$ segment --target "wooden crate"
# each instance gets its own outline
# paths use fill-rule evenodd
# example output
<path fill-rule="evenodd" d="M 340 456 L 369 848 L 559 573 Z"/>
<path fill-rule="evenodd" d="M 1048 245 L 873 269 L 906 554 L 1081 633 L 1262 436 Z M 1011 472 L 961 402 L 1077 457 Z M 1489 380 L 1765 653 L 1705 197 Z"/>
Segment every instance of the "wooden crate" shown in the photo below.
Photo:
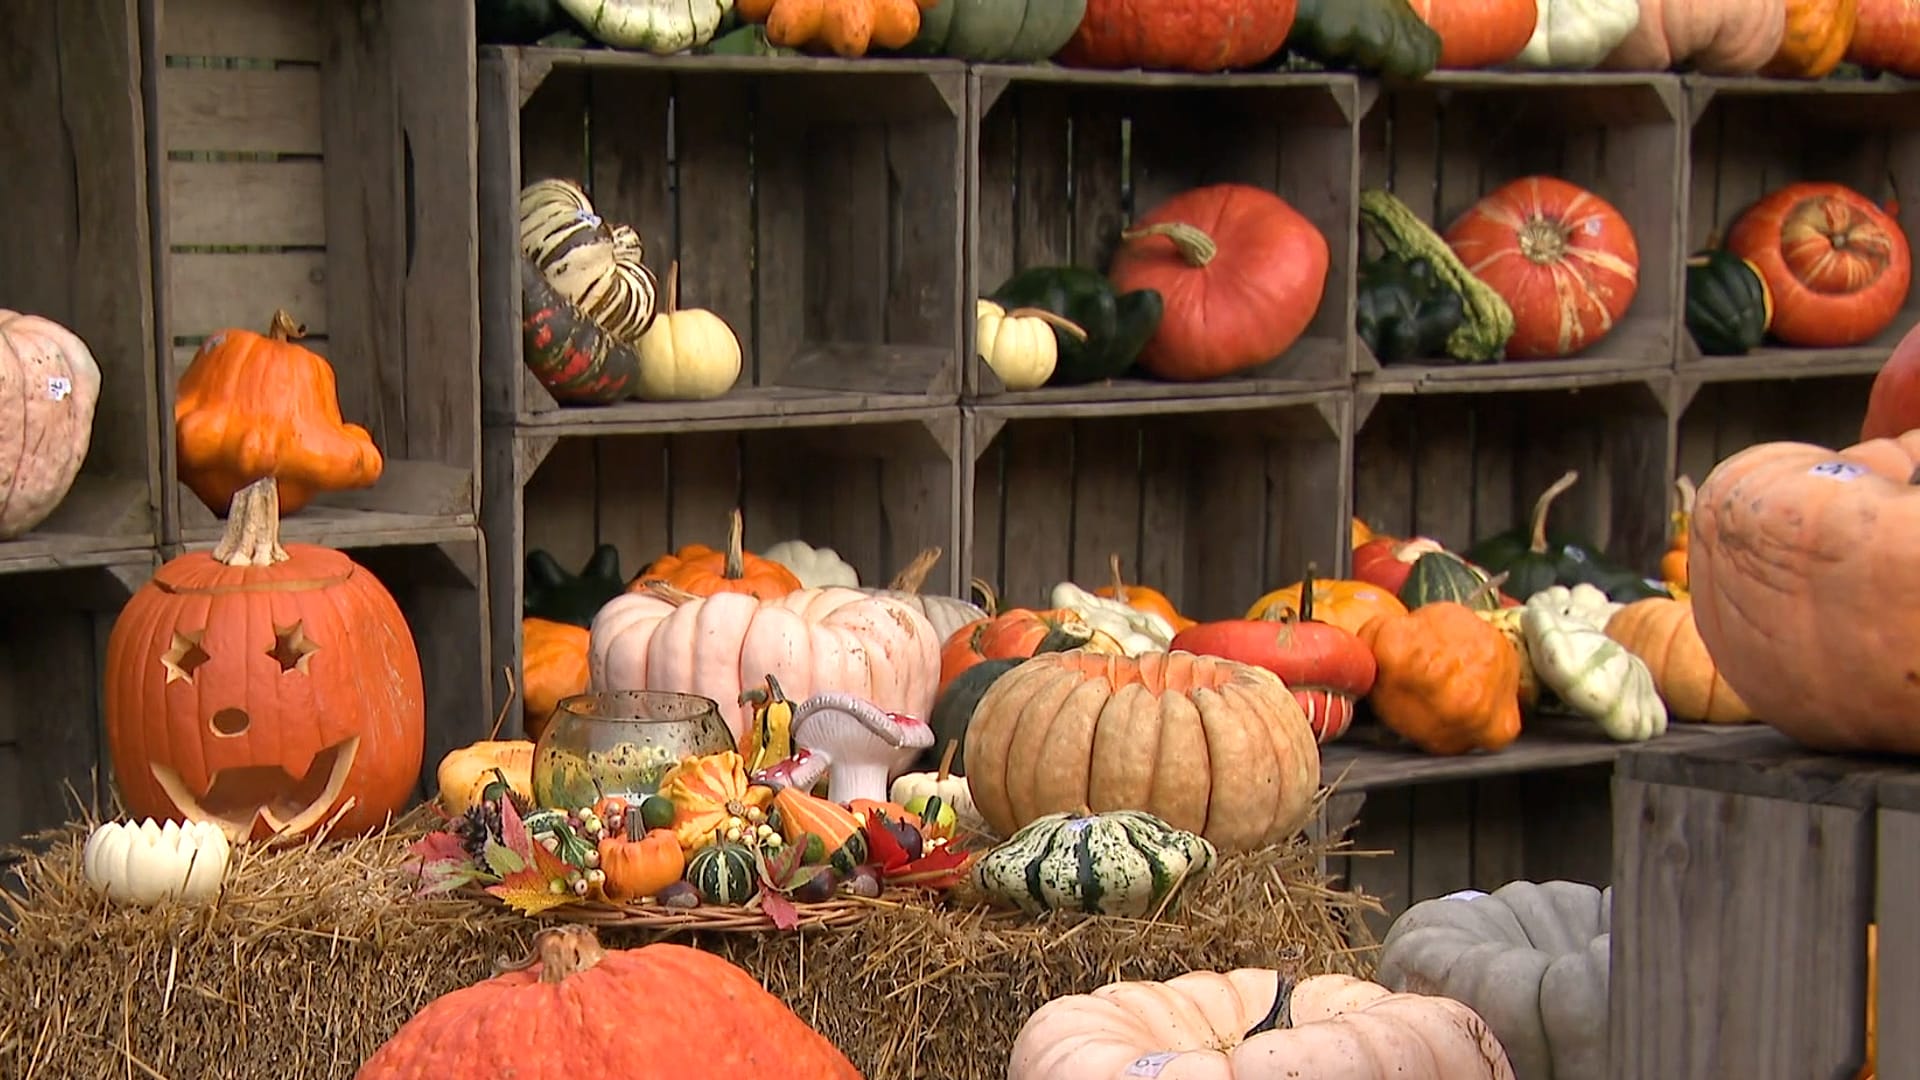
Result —
<path fill-rule="evenodd" d="M 370 490 L 325 495 L 286 523 L 289 537 L 350 545 L 473 541 L 479 445 L 476 205 L 472 5 L 450 0 L 144 0 L 148 28 L 149 120 L 157 153 L 152 190 L 154 244 L 162 256 L 155 286 L 160 349 L 171 359 L 161 380 L 162 447 L 172 476 L 172 390 L 201 340 L 229 326 L 263 332 L 277 307 L 306 324 L 309 345 L 335 367 L 343 414 L 371 431 L 387 460 L 383 479 Z M 170 540 L 212 540 L 221 528 L 214 514 L 184 488 L 168 482 L 163 491 Z"/>
<path fill-rule="evenodd" d="M 1310 561 L 1331 573 L 1347 555 L 1342 473 L 1349 431 L 1346 395 L 1322 392 L 1256 400 L 1220 398 L 1161 403 L 1154 415 L 1135 415 L 1127 405 L 977 406 L 969 409 L 971 550 L 967 573 L 986 581 L 1009 606 L 1044 606 L 1054 584 L 1070 580 L 1090 589 L 1110 581 L 1110 556 L 1119 555 L 1128 579 L 1160 587 L 1182 611 L 1197 619 L 1239 617 L 1263 591 L 1298 580 Z"/>
<path fill-rule="evenodd" d="M 959 352 L 973 308 L 962 296 L 964 68 L 946 61 L 852 62 L 811 58 L 653 57 L 631 53 L 485 47 L 480 82 L 488 420 L 556 433 L 584 424 L 912 408 L 955 398 L 960 378 Z M 517 239 L 517 195 L 523 184 L 546 178 L 574 179 L 589 191 L 599 213 L 637 229 L 662 283 L 678 259 L 681 302 L 719 313 L 740 337 L 744 355 L 740 385 L 720 401 L 560 408 L 522 365 L 520 262 Z"/>
<path fill-rule="evenodd" d="M 1857 443 L 1873 376 L 1861 374 L 1818 377 L 1704 381 L 1696 383 L 1683 374 L 1676 457 L 1678 473 L 1700 483 L 1717 463 L 1747 447 L 1770 441 L 1802 441 L 1839 449 Z"/>
<path fill-rule="evenodd" d="M 103 374 L 89 452 L 77 481 L 53 516 L 25 536 L 0 543 L 0 573 L 124 562 L 157 541 L 159 472 L 156 443 L 150 249 L 147 236 L 146 146 L 140 96 L 141 42 L 133 0 L 26 0 L 8 8 L 7 63 L 0 67 L 0 131 L 5 131 L 9 164 L 0 175 L 0 308 L 42 316 L 66 326 L 86 342 Z"/>
<path fill-rule="evenodd" d="M 1510 181 L 1530 175 L 1551 175 L 1585 187 L 1613 204 L 1632 226 L 1639 249 L 1641 270 L 1636 298 L 1614 331 L 1574 359 L 1469 368 L 1398 364 L 1380 371 L 1381 380 L 1417 383 L 1454 378 L 1480 379 L 1508 373 L 1533 377 L 1564 372 L 1671 366 L 1679 332 L 1682 277 L 1678 206 L 1681 201 L 1685 130 L 1683 97 L 1677 78 L 1663 75 L 1441 73 L 1388 93 L 1368 112 L 1361 129 L 1362 187 L 1390 189 L 1420 217 L 1443 231 L 1485 194 Z M 1378 367 L 1362 345 L 1362 371 Z"/>
<path fill-rule="evenodd" d="M 1875 906 L 1878 928 L 1877 1033 L 1878 1080 L 1920 1080 L 1920 1028 L 1909 1023 L 1920 1011 L 1920 778 L 1909 776 L 1881 782 L 1877 823 L 1877 873 Z"/>
<path fill-rule="evenodd" d="M 1611 1000 L 1612 1076 L 1625 1080 L 1653 1077 L 1692 1080 L 1738 1076 L 1766 1080 L 1850 1080 L 1863 1060 L 1867 977 L 1867 925 L 1875 918 L 1876 850 L 1882 787 L 1896 780 L 1908 794 L 1916 776 L 1912 762 L 1821 754 L 1800 748 L 1768 728 L 1732 728 L 1705 745 L 1650 744 L 1620 757 L 1614 795 L 1615 852 Z M 1894 844 L 1880 850 L 1893 859 L 1890 905 L 1879 909 L 1880 924 L 1898 951 L 1882 954 L 1882 1003 L 1912 1003 L 1917 969 L 1892 965 L 1912 953 L 1913 900 L 1910 851 Z M 1915 1059 L 1895 1056 L 1905 1037 L 1895 1023 L 1895 1042 L 1883 1050 L 1882 1060 L 1912 1076 Z M 1905 794 L 1891 809 L 1905 815 L 1916 804 Z M 1911 822 L 1890 818 L 1896 842 Z"/>
<path fill-rule="evenodd" d="M 695 542 L 724 545 L 731 509 L 742 509 L 749 550 L 791 538 L 833 548 L 859 571 L 863 584 L 883 586 L 927 547 L 944 552 L 922 591 L 954 595 L 960 584 L 959 490 L 960 416 L 955 408 L 928 408 L 880 413 L 770 417 L 744 432 L 726 422 L 674 426 L 600 438 L 516 437 L 507 429 L 488 432 L 487 536 L 492 562 L 493 649 L 497 665 L 519 673 L 525 552 L 542 548 L 576 571 L 600 542 L 619 548 L 623 571 L 630 577 L 661 554 Z"/>
<path fill-rule="evenodd" d="M 1353 345 L 1352 271 L 1355 255 L 1355 119 L 1362 107 L 1362 84 L 1347 75 L 1229 75 L 1198 77 L 1165 74 L 1092 72 L 1041 66 L 984 66 L 973 69 L 974 164 L 970 295 L 988 295 L 1017 271 L 1034 266 L 1079 265 L 1105 271 L 1122 232 L 1135 217 L 1177 193 L 1209 183 L 1240 182 L 1278 193 L 1325 234 L 1332 254 L 1324 299 L 1303 337 L 1281 357 L 1237 377 L 1173 385 L 1123 378 L 1100 386 L 1040 389 L 1005 399 L 1029 403 L 1059 400 L 1127 400 L 1300 391 L 1301 384 L 1343 380 L 1350 370 Z M 984 400 L 1006 394 L 985 364 L 969 364 L 969 393 Z"/>
<path fill-rule="evenodd" d="M 1621 565 L 1651 574 L 1665 545 L 1672 456 L 1667 404 L 1672 390 L 1669 376 L 1654 376 L 1585 386 L 1485 393 L 1359 394 L 1356 411 L 1360 424 L 1354 459 L 1354 513 L 1373 527 L 1394 536 L 1430 536 L 1454 550 L 1527 521 L 1537 496 L 1570 468 L 1581 472 L 1578 483 L 1554 503 L 1553 524 L 1586 536 Z"/>
<path fill-rule="evenodd" d="M 1920 181 L 1920 84 L 1895 79 L 1800 81 L 1688 77 L 1686 90 L 1692 123 L 1686 239 L 1691 252 L 1717 241 L 1748 206 L 1766 194 L 1795 181 L 1843 182 L 1874 200 L 1898 203 L 1898 217 L 1907 236 L 1920 236 L 1920 199 L 1912 195 Z M 1875 372 L 1901 337 L 1920 320 L 1920 291 L 1910 291 L 1902 313 L 1880 337 L 1858 348 L 1813 350 L 1768 346 L 1747 357 L 1702 357 L 1689 338 L 1683 335 L 1681 361 L 1704 369 L 1731 368 L 1757 375 Z"/>

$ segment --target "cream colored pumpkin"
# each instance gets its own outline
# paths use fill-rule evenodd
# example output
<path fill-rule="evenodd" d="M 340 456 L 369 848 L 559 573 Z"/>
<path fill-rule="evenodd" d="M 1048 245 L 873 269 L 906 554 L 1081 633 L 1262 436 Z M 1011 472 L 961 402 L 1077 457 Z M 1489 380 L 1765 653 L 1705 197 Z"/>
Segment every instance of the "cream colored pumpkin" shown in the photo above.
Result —
<path fill-rule="evenodd" d="M 1124 1080 L 1155 1077 L 1170 1080 L 1514 1080 L 1515 1075 L 1499 1042 L 1472 1008 L 1447 998 L 1393 993 L 1381 986 L 1343 975 L 1322 975 L 1297 981 L 1275 970 L 1242 969 L 1226 973 L 1192 972 L 1164 982 L 1117 982 L 1086 994 L 1057 998 L 1038 1009 L 1020 1030 L 1010 1056 L 1007 1080 Z"/>
<path fill-rule="evenodd" d="M 75 335 L 51 320 L 0 309 L 0 540 L 14 539 L 42 523 L 65 498 L 87 455 L 101 380 L 100 370 L 86 345 Z"/>
<path fill-rule="evenodd" d="M 1592 69 L 1603 61 L 1637 26 L 1640 18 L 1640 0 L 1538 0 L 1538 16 L 1533 36 L 1515 61 L 1515 67 L 1573 71 Z"/>
<path fill-rule="evenodd" d="M 979 356 L 1009 390 L 1022 391 L 1041 387 L 1052 375 L 1058 362 L 1058 344 L 1055 328 L 1084 342 L 1087 334 L 1078 325 L 1053 313 L 1035 308 L 1020 308 L 1009 311 L 993 301 L 982 299 L 976 301 L 976 350 Z"/>
<path fill-rule="evenodd" d="M 871 594 L 900 602 L 919 612 L 929 621 L 943 643 L 961 628 L 986 617 L 988 612 L 969 601 L 950 596 L 922 593 L 926 579 L 943 554 L 941 547 L 931 547 L 923 550 L 883 588 L 861 590 Z"/>
<path fill-rule="evenodd" d="M 736 384 L 742 369 L 742 351 L 738 338 L 724 320 L 709 310 L 678 308 L 678 261 L 670 265 L 666 305 L 638 343 L 639 377 L 637 396 L 647 401 L 706 400 L 723 396 Z"/>
<path fill-rule="evenodd" d="M 768 675 L 775 676 L 787 699 L 798 702 L 826 690 L 851 694 L 889 711 L 924 719 L 930 713 L 938 683 L 941 640 L 923 614 L 898 600 L 842 588 L 803 589 L 765 603 L 747 594 L 725 593 L 696 598 L 655 584 L 609 601 L 598 613 L 591 628 L 590 667 L 593 690 L 649 689 L 698 694 L 719 703 L 737 744 L 742 741 L 751 710 L 736 704 L 743 688 L 763 686 Z"/>
<path fill-rule="evenodd" d="M 776 543 L 760 550 L 761 558 L 780 563 L 789 569 L 805 588 L 831 587 L 858 588 L 860 584 L 857 570 L 849 564 L 831 547 L 814 547 L 802 540 L 789 540 Z"/>

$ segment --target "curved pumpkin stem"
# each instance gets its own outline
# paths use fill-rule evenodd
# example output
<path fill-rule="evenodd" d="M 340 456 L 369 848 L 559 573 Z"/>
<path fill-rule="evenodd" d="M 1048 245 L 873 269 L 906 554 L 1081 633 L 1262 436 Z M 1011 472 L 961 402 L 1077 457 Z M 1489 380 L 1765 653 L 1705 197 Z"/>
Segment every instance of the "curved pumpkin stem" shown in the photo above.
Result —
<path fill-rule="evenodd" d="M 676 606 L 700 599 L 697 595 L 669 584 L 662 579 L 648 579 L 642 582 L 642 591 L 648 595 Z"/>
<path fill-rule="evenodd" d="M 680 276 L 680 267 L 677 259 L 670 261 L 667 283 L 666 305 L 661 314 L 671 315 L 677 312 L 679 299 L 678 292 Z"/>
<path fill-rule="evenodd" d="M 945 782 L 950 776 L 952 763 L 960 746 L 960 739 L 949 739 L 946 745 L 937 770 L 936 782 Z"/>
<path fill-rule="evenodd" d="M 983 602 L 981 606 L 989 618 L 997 617 L 1000 612 L 1000 601 L 994 588 L 983 579 L 976 577 L 971 579 L 969 584 L 972 591 L 980 596 Z"/>
<path fill-rule="evenodd" d="M 742 511 L 737 507 L 731 511 L 728 537 L 724 555 L 723 576 L 729 580 L 739 580 L 745 576 L 744 523 Z"/>
<path fill-rule="evenodd" d="M 1538 497 L 1532 511 L 1529 550 L 1535 554 L 1544 554 L 1548 548 L 1546 533 L 1547 518 L 1554 501 L 1579 480 L 1578 470 L 1569 470 Z"/>
<path fill-rule="evenodd" d="M 1037 319 L 1081 342 L 1088 340 L 1088 332 L 1078 324 L 1058 314 L 1039 308 L 1019 308 L 1005 313 L 1004 318 L 1028 318 Z"/>
<path fill-rule="evenodd" d="M 517 960 L 496 959 L 495 968 L 497 973 L 524 971 L 536 965 L 541 967 L 540 982 L 544 984 L 558 983 L 571 976 L 595 967 L 605 959 L 606 953 L 590 926 L 568 925 L 542 930 L 535 935 L 527 956 Z"/>
<path fill-rule="evenodd" d="M 1470 607 L 1482 598 L 1494 595 L 1503 587 L 1509 577 L 1509 573 L 1504 571 L 1487 579 L 1462 602 Z"/>
<path fill-rule="evenodd" d="M 1275 1030 L 1288 1030 L 1294 1026 L 1291 1014 L 1291 996 L 1296 984 L 1294 979 L 1285 971 L 1276 971 L 1277 983 L 1276 996 L 1273 1004 L 1265 1016 L 1254 1024 L 1242 1037 L 1243 1042 L 1258 1035 Z"/>
<path fill-rule="evenodd" d="M 276 309 L 269 325 L 268 335 L 273 341 L 282 342 L 296 341 L 306 337 L 306 329 L 303 324 L 299 323 L 285 309 Z"/>
<path fill-rule="evenodd" d="M 279 542 L 279 504 L 277 480 L 271 476 L 255 481 L 236 493 L 230 506 L 222 537 L 212 552 L 213 559 L 227 566 L 238 567 L 266 566 L 285 561 L 291 558 Z"/>
<path fill-rule="evenodd" d="M 1109 555 L 1109 565 L 1111 585 L 1114 594 L 1114 598 L 1124 603 L 1129 601 L 1129 590 L 1122 573 L 1122 562 L 1117 552 Z"/>
<path fill-rule="evenodd" d="M 1208 266 L 1218 253 L 1218 246 L 1214 239 L 1200 228 L 1183 222 L 1168 222 L 1123 231 L 1122 239 L 1128 242 L 1152 236 L 1163 236 L 1169 239 L 1182 259 L 1191 267 L 1202 268 Z"/>
<path fill-rule="evenodd" d="M 1676 479 L 1675 484 L 1678 501 L 1678 514 L 1686 515 L 1689 519 L 1694 511 L 1697 496 L 1697 489 L 1689 477 L 1682 475 Z"/>
<path fill-rule="evenodd" d="M 1298 607 L 1298 622 L 1309 622 L 1314 620 L 1314 600 L 1316 565 L 1312 562 L 1308 562 L 1302 581 L 1301 601 Z"/>
<path fill-rule="evenodd" d="M 919 594 L 923 588 L 926 578 L 943 554 L 942 547 L 935 546 L 920 551 L 911 562 L 896 575 L 889 584 L 888 589 L 895 592 Z"/>

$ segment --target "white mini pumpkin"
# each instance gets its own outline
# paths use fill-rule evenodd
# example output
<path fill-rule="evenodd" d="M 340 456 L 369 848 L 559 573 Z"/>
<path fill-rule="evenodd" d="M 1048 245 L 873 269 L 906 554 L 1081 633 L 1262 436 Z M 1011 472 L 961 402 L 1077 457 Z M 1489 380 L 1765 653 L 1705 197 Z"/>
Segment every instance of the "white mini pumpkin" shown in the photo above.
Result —
<path fill-rule="evenodd" d="M 744 363 L 738 337 L 722 318 L 709 310 L 678 307 L 679 264 L 676 260 L 669 268 L 666 305 L 638 343 L 639 374 L 638 397 L 647 401 L 706 400 L 724 396 L 737 382 Z"/>
<path fill-rule="evenodd" d="M 816 548 L 801 540 L 787 540 L 769 546 L 759 551 L 762 558 L 779 563 L 791 571 L 805 588 L 839 587 L 844 588 L 860 588 L 860 582 L 856 569 L 848 563 L 831 547 Z"/>
<path fill-rule="evenodd" d="M 141 822 L 106 822 L 95 828 L 83 848 L 82 867 L 86 882 L 113 902 L 149 906 L 172 896 L 193 904 L 206 903 L 218 895 L 229 865 L 231 850 L 228 838 L 217 823 L 201 822 L 182 825 L 172 821 L 160 824 L 149 818 Z"/>

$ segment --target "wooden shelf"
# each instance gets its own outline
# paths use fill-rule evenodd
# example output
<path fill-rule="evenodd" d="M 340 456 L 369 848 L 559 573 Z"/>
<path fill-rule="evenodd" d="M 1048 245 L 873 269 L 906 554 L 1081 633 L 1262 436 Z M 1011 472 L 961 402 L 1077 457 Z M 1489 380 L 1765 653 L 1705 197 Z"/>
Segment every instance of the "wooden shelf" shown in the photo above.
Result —
<path fill-rule="evenodd" d="M 511 427 L 522 438 L 543 437 L 608 436 L 823 425 L 879 416 L 893 418 L 944 406 L 951 412 L 952 399 L 930 399 L 927 395 L 851 392 L 774 386 L 737 387 L 720 399 L 688 402 L 627 402 L 604 406 L 578 406 L 523 413 Z"/>
<path fill-rule="evenodd" d="M 1616 742 L 1606 737 L 1592 722 L 1574 718 L 1538 717 L 1527 720 L 1520 739 L 1503 751 L 1441 757 L 1401 745 L 1385 745 L 1391 734 L 1378 727 L 1356 728 L 1342 740 L 1322 748 L 1322 780 L 1340 794 L 1399 787 L 1569 769 L 1614 761 L 1624 752 L 1643 745 L 1686 749 L 1711 748 L 1752 728 L 1735 725 L 1671 724 L 1665 735 L 1646 744 Z M 1370 737 L 1383 741 L 1371 744 L 1360 741 Z"/>
<path fill-rule="evenodd" d="M 1671 356 L 1663 360 L 1620 360 L 1603 358 L 1532 361 L 1511 361 L 1477 364 L 1427 365 L 1414 364 L 1385 366 L 1356 378 L 1355 387 L 1359 392 L 1381 394 L 1434 394 L 1505 393 L 1534 390 L 1568 390 L 1668 378 L 1672 370 Z"/>

